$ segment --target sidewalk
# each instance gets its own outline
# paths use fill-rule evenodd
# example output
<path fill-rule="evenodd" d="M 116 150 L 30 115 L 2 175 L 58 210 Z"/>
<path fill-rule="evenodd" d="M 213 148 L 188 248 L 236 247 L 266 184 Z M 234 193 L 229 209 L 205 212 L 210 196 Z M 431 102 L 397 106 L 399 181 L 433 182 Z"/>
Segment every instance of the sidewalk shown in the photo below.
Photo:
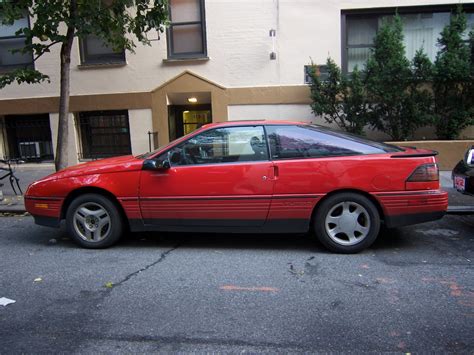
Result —
<path fill-rule="evenodd" d="M 54 164 L 24 164 L 16 167 L 15 175 L 20 179 L 20 186 L 23 192 L 24 193 L 30 183 L 50 174 L 54 172 Z M 441 171 L 440 176 L 441 184 L 444 190 L 448 192 L 449 196 L 449 207 L 464 207 L 468 206 L 474 208 L 474 196 L 464 195 L 456 191 L 453 187 L 450 171 Z M 4 186 L 0 187 L 0 190 L 3 190 L 3 200 L 0 201 L 0 213 L 12 213 L 17 214 L 25 212 L 23 196 L 15 196 L 8 181 L 3 180 Z"/>
<path fill-rule="evenodd" d="M 24 194 L 29 184 L 54 172 L 54 164 L 44 163 L 40 164 L 28 163 L 30 164 L 18 165 L 15 166 L 15 175 L 20 179 L 19 184 Z M 2 194 L 0 194 L 0 213 L 12 213 L 17 214 L 26 212 L 25 211 L 23 196 L 18 196 L 14 194 L 8 179 L 4 179 L 0 183 L 4 184 L 0 188 L 3 193 L 3 199 L 2 199 Z"/>

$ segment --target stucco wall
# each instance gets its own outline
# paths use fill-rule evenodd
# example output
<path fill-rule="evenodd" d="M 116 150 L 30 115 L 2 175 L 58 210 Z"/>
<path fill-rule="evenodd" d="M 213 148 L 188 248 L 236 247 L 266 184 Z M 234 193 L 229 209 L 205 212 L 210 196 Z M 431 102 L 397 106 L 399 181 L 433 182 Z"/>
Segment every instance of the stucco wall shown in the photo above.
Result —
<path fill-rule="evenodd" d="M 259 120 L 263 119 L 270 120 L 288 120 L 308 122 L 314 122 L 318 121 L 312 113 L 309 105 L 299 105 L 290 104 L 286 105 L 228 105 L 228 115 L 229 121 L 248 120 L 254 119 Z"/>
<path fill-rule="evenodd" d="M 166 35 L 162 35 L 160 40 L 153 41 L 151 46 L 137 45 L 136 54 L 126 53 L 127 66 L 111 68 L 80 69 L 79 48 L 77 40 L 73 47 L 73 55 L 71 63 L 71 95 L 136 92 L 148 92 L 187 69 L 226 87 L 269 86 L 276 85 L 302 85 L 304 80 L 303 66 L 310 63 L 311 59 L 316 63 L 324 63 L 328 55 L 340 62 L 341 47 L 340 16 L 341 9 L 399 6 L 445 4 L 470 1 L 446 0 L 442 1 L 430 0 L 355 0 L 347 1 L 285 0 L 242 0 L 238 1 L 224 0 L 206 0 L 206 20 L 208 61 L 168 63 L 161 61 L 166 58 Z M 28 97 L 42 97 L 57 96 L 59 92 L 59 47 L 55 46 L 37 62 L 37 69 L 51 76 L 51 84 L 29 85 L 12 85 L 0 91 L 0 99 Z M 268 31 L 273 28 L 277 30 L 276 43 L 277 60 L 269 60 L 272 42 Z M 158 34 L 150 34 L 150 38 L 156 39 Z"/>
<path fill-rule="evenodd" d="M 153 132 L 152 121 L 152 113 L 151 109 L 145 109 L 141 110 L 128 110 L 129 117 L 130 135 L 131 140 L 132 154 L 135 155 L 141 154 L 149 151 L 149 147 L 148 132 Z M 153 142 L 152 144 L 152 150 L 153 148 Z"/>

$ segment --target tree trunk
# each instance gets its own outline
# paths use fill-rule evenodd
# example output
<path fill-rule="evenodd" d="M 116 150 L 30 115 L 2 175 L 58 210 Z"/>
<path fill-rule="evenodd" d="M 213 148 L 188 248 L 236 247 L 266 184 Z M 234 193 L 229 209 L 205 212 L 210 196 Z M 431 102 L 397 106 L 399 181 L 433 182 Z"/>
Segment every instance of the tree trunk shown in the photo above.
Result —
<path fill-rule="evenodd" d="M 70 91 L 70 70 L 71 52 L 74 36 L 75 28 L 71 25 L 69 25 L 66 36 L 66 40 L 62 43 L 60 57 L 61 62 L 60 71 L 60 93 L 59 114 L 58 131 L 55 164 L 56 171 L 66 168 L 68 165 L 68 127 L 69 113 Z M 76 15 L 76 0 L 71 0 L 70 5 L 70 18 L 73 19 Z"/>

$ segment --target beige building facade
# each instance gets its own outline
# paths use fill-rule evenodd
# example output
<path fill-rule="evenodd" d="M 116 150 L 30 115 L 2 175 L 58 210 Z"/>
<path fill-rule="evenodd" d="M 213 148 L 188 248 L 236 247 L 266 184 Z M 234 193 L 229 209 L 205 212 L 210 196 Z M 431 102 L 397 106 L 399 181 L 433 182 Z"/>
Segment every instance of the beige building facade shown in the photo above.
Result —
<path fill-rule="evenodd" d="M 144 153 L 193 130 L 207 122 L 254 119 L 288 119 L 325 124 L 311 112 L 305 67 L 312 63 L 324 64 L 329 55 L 347 72 L 364 62 L 370 50 L 373 36 L 384 16 L 391 16 L 398 9 L 404 22 L 407 56 L 412 56 L 421 45 L 434 60 L 438 33 L 449 20 L 450 12 L 459 2 L 464 4 L 470 24 L 474 24 L 474 2 L 454 0 L 326 0 L 170 0 L 171 25 L 166 34 L 153 33 L 150 37 L 152 46 L 138 45 L 135 53 L 115 53 L 95 37 L 75 42 L 71 66 L 71 101 L 69 153 L 69 164 L 114 155 Z M 55 47 L 34 64 L 35 68 L 50 76 L 51 82 L 33 85 L 12 85 L 0 90 L 0 156 L 25 158 L 30 160 L 45 161 L 53 158 L 57 135 L 59 82 L 59 47 Z M 0 27 L 0 72 L 19 65 L 31 65 L 30 58 L 7 54 L 12 42 L 22 40 L 13 36 L 15 26 L 22 26 L 21 21 L 10 28 Z M 419 138 L 432 138 L 432 131 L 425 129 L 418 132 Z M 385 139 L 381 132 L 368 132 L 371 137 Z M 463 134 L 467 139 L 474 136 L 469 128 Z"/>

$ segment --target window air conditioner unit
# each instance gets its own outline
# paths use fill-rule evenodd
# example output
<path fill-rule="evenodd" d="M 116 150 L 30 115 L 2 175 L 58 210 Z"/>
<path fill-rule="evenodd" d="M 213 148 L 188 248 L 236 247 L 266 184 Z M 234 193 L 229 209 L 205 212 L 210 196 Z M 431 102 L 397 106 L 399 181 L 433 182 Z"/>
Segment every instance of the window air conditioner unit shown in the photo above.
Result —
<path fill-rule="evenodd" d="M 28 159 L 35 158 L 40 158 L 40 143 L 38 142 L 20 142 L 19 144 L 20 156 L 22 158 Z"/>

